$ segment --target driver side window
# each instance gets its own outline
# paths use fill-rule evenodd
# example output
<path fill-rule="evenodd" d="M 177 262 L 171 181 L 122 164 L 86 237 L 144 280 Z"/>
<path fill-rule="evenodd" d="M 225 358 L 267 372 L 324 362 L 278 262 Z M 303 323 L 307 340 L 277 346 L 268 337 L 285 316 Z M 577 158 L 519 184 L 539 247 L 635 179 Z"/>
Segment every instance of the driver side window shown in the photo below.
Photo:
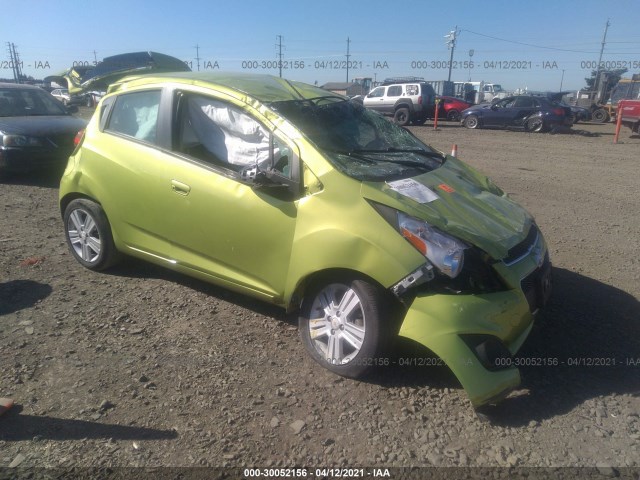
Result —
<path fill-rule="evenodd" d="M 384 96 L 385 88 L 387 87 L 377 87 L 369 93 L 368 97 L 375 98 L 382 97 Z"/>
<path fill-rule="evenodd" d="M 268 131 L 251 116 L 239 108 L 216 99 L 194 94 L 181 95 L 178 116 L 178 130 L 175 148 L 178 151 L 208 163 L 217 164 L 237 171 L 245 166 L 265 163 L 269 161 L 270 153 L 270 136 Z"/>
<path fill-rule="evenodd" d="M 177 130 L 174 140 L 174 150 L 206 163 L 240 172 L 245 167 L 257 167 L 261 170 L 268 171 L 288 179 L 292 179 L 294 161 L 296 156 L 289 145 L 272 134 L 263 125 L 242 109 L 217 99 L 191 93 L 179 93 L 179 103 L 176 122 Z M 249 168 L 255 174 L 256 168 Z"/>

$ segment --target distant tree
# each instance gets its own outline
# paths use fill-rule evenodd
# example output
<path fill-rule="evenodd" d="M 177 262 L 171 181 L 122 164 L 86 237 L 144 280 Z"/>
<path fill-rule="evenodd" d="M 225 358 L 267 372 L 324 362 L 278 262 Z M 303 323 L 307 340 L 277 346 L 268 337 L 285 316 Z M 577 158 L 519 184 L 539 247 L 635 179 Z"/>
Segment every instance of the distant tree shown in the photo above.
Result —
<path fill-rule="evenodd" d="M 609 70 L 601 70 L 599 74 L 606 73 L 609 75 L 605 92 L 604 99 L 608 98 L 612 89 L 618 82 L 624 74 L 628 72 L 628 69 L 624 68 L 623 69 Z M 591 76 L 585 79 L 587 85 L 586 90 L 589 91 L 593 91 L 596 83 L 596 76 L 598 72 L 594 70 L 591 72 Z"/>

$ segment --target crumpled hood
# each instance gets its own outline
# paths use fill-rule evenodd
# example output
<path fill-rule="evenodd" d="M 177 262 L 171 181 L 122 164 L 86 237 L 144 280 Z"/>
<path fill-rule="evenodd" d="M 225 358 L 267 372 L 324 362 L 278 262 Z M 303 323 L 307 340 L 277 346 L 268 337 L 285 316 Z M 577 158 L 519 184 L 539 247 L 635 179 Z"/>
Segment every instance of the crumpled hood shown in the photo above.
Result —
<path fill-rule="evenodd" d="M 26 135 L 33 136 L 47 136 L 65 134 L 75 135 L 81 129 L 85 127 L 87 122 L 81 119 L 72 116 L 62 115 L 51 115 L 49 116 L 33 116 L 11 117 L 0 117 L 0 131 L 10 134 Z"/>
<path fill-rule="evenodd" d="M 496 259 L 504 258 L 507 254 L 508 250 L 523 240 L 528 232 L 533 219 L 527 211 L 509 198 L 485 176 L 453 157 L 448 156 L 443 166 L 433 171 L 398 182 L 363 182 L 362 193 L 365 198 L 387 205 L 424 220 L 450 234 L 480 248 Z"/>

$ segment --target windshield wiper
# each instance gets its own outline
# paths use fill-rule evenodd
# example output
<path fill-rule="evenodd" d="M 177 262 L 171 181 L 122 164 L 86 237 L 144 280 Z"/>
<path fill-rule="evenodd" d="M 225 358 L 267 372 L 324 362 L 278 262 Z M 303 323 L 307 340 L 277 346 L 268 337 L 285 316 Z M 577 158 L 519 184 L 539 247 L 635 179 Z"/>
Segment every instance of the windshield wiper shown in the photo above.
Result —
<path fill-rule="evenodd" d="M 355 158 L 359 160 L 367 163 L 374 164 L 378 163 L 378 162 L 363 155 L 362 155 L 360 150 L 345 151 L 328 149 L 324 148 L 323 151 L 330 153 L 347 156 Z"/>
<path fill-rule="evenodd" d="M 392 147 L 385 149 L 357 149 L 353 152 L 362 153 L 377 153 L 381 154 L 390 153 L 413 153 L 427 157 L 442 160 L 445 158 L 439 153 L 430 151 L 418 148 L 413 148 L 403 149 Z"/>

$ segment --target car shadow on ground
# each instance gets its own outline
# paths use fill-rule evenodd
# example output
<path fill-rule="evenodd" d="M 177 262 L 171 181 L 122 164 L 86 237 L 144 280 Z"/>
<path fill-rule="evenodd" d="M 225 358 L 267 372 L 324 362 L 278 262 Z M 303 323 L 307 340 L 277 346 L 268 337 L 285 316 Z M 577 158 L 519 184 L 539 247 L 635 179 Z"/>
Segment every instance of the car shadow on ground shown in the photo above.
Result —
<path fill-rule="evenodd" d="M 64 170 L 64 166 L 59 168 L 25 173 L 0 173 L 0 185 L 4 184 L 9 185 L 19 185 L 49 188 L 59 188 L 60 182 Z"/>
<path fill-rule="evenodd" d="M 520 365 L 522 384 L 517 393 L 487 411 L 493 424 L 509 426 L 523 426 L 534 420 L 538 421 L 567 413 L 586 401 L 600 396 L 630 394 L 635 396 L 640 395 L 640 302 L 627 292 L 566 269 L 554 268 L 554 290 L 549 305 L 537 315 L 534 329 L 515 359 Z M 408 340 L 399 339 L 386 357 L 389 364 L 376 369 L 363 381 L 389 388 L 400 387 L 445 389 L 462 389 L 455 376 L 425 348 Z M 174 282 L 293 326 L 297 325 L 297 315 L 286 313 L 280 308 L 132 258 L 130 262 L 108 271 L 115 275 L 139 278 L 152 277 Z"/>
<path fill-rule="evenodd" d="M 32 306 L 50 295 L 52 291 L 52 287 L 48 284 L 45 284 L 30 280 L 12 280 L 5 282 L 0 282 L 0 315 L 12 313 Z"/>
<path fill-rule="evenodd" d="M 22 405 L 15 405 L 9 411 L 0 418 L 0 441 L 19 441 L 32 440 L 36 437 L 43 440 L 56 440 L 60 441 L 69 440 L 96 439 L 132 440 L 163 440 L 178 438 L 177 431 L 131 426 L 127 426 L 72 419 L 57 418 L 46 416 L 24 415 Z"/>
<path fill-rule="evenodd" d="M 554 268 L 554 290 L 550 304 L 539 316 L 537 325 L 516 358 L 525 365 L 520 367 L 524 394 L 508 399 L 488 411 L 494 424 L 508 426 L 522 426 L 533 420 L 540 420 L 564 414 L 588 400 L 602 396 L 619 395 L 640 396 L 640 303 L 631 295 L 619 289 L 565 269 Z"/>

